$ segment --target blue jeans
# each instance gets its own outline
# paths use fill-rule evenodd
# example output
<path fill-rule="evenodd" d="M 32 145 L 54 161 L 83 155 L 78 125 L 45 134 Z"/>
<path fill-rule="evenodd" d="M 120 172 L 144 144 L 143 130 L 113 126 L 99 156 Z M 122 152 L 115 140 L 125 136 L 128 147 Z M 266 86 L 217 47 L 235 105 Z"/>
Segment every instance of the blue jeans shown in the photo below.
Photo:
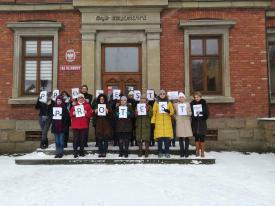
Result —
<path fill-rule="evenodd" d="M 64 150 L 64 133 L 54 133 L 56 146 L 56 154 L 62 154 L 63 156 Z"/>
<path fill-rule="evenodd" d="M 170 142 L 169 138 L 165 137 L 162 137 L 158 139 L 158 153 L 161 154 L 169 154 L 169 150 Z M 163 147 L 163 143 L 164 145 L 164 150 Z"/>

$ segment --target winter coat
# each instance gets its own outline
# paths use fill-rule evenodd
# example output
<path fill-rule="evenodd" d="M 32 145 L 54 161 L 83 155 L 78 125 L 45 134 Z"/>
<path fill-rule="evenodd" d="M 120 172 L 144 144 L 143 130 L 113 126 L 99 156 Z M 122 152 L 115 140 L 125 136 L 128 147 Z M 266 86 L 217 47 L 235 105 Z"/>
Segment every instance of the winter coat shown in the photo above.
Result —
<path fill-rule="evenodd" d="M 51 115 L 52 123 L 51 132 L 54 133 L 63 133 L 66 129 L 68 122 L 69 118 L 70 119 L 68 110 L 67 109 L 64 105 L 62 108 L 62 119 L 60 120 L 52 119 L 53 117 L 53 107 L 52 110 Z M 58 107 L 57 105 L 54 106 Z"/>
<path fill-rule="evenodd" d="M 35 108 L 38 109 L 39 109 L 39 116 L 49 116 L 49 117 L 51 116 L 52 108 L 54 104 L 54 101 L 50 100 L 46 103 L 42 102 L 39 101 L 39 97 L 37 100 L 37 102 Z"/>
<path fill-rule="evenodd" d="M 128 107 L 127 112 L 127 118 L 119 118 L 119 107 L 116 108 L 115 113 L 115 120 L 116 118 L 115 127 L 116 129 L 114 130 L 118 133 L 132 133 L 133 129 L 133 120 L 132 122 L 133 115 L 133 111 L 131 107 L 130 106 L 126 106 Z"/>
<path fill-rule="evenodd" d="M 152 108 L 148 103 L 146 106 L 147 114 L 145 115 L 139 115 L 141 116 L 136 115 L 136 120 L 135 124 L 136 140 L 141 141 L 141 140 L 150 141 L 151 131 L 151 122 L 152 112 Z"/>
<path fill-rule="evenodd" d="M 107 116 L 99 116 L 96 114 L 94 115 L 95 133 L 96 138 L 100 139 L 102 138 L 107 139 L 111 139 L 113 135 L 113 131 L 112 124 L 111 119 L 112 121 L 112 111 L 109 105 L 106 105 L 106 106 L 108 110 L 108 114 L 105 115 Z M 99 108 L 98 107 L 98 105 L 95 105 L 95 109 Z"/>
<path fill-rule="evenodd" d="M 190 105 L 188 102 L 185 102 L 183 103 L 187 105 L 187 115 L 178 115 L 178 104 L 180 103 L 176 103 L 174 104 L 175 114 L 174 116 L 176 121 L 176 136 L 177 138 L 182 137 L 192 137 L 193 135 L 193 134 L 191 126 L 191 117 L 192 113 Z"/>
<path fill-rule="evenodd" d="M 200 134 L 202 135 L 206 135 L 207 131 L 207 122 L 206 122 L 208 118 L 209 114 L 208 107 L 206 101 L 203 99 L 202 99 L 198 102 L 197 103 L 194 99 L 190 104 L 192 112 L 192 119 L 191 123 L 192 129 L 194 135 Z M 202 105 L 202 112 L 201 114 L 202 116 L 195 117 L 194 115 L 193 106 L 200 104 Z"/>
<path fill-rule="evenodd" d="M 172 103 L 166 99 L 164 100 L 157 98 L 153 106 L 153 115 L 151 121 L 152 124 L 155 124 L 154 137 L 154 139 L 157 139 L 163 137 L 167 137 L 171 139 L 173 138 L 173 130 L 171 118 L 174 114 L 174 109 Z M 166 108 L 170 110 L 170 113 L 159 113 L 159 102 L 161 101 L 165 101 L 168 103 Z"/>
<path fill-rule="evenodd" d="M 88 93 L 83 93 L 85 99 L 90 105 L 92 108 L 93 96 L 93 95 Z"/>
<path fill-rule="evenodd" d="M 74 129 L 80 129 L 89 128 L 89 126 L 90 118 L 91 118 L 93 114 L 93 109 L 92 111 L 90 104 L 86 101 L 83 103 L 84 109 L 86 112 L 84 117 L 77 117 L 72 113 L 75 111 L 75 107 L 81 104 L 78 103 L 78 101 L 70 110 L 71 124 L 71 128 Z"/>

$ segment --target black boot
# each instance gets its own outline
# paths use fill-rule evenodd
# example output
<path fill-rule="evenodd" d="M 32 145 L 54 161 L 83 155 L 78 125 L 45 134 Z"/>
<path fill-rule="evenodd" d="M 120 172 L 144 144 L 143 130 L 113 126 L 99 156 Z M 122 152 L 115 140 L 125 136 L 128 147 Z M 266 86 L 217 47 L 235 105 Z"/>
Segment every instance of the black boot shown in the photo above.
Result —
<path fill-rule="evenodd" d="M 41 140 L 40 145 L 41 150 L 42 149 L 46 149 L 45 145 L 45 141 L 43 140 Z"/>
<path fill-rule="evenodd" d="M 123 144 L 122 140 L 119 140 L 119 157 L 122 157 L 124 153 L 123 146 Z"/>
<path fill-rule="evenodd" d="M 128 155 L 129 145 L 129 140 L 125 140 L 125 146 L 124 155 L 127 159 Z"/>
<path fill-rule="evenodd" d="M 44 144 L 46 149 L 47 147 L 48 149 L 48 138 L 46 138 Z"/>
<path fill-rule="evenodd" d="M 188 157 L 189 155 L 189 138 L 187 138 L 189 137 L 185 138 L 185 148 L 184 149 L 185 157 Z"/>
<path fill-rule="evenodd" d="M 183 138 L 181 137 L 179 138 L 180 152 L 180 157 L 184 157 L 185 156 L 185 152 L 184 147 Z"/>
<path fill-rule="evenodd" d="M 78 156 L 78 151 L 76 150 L 74 150 L 74 158 L 77 158 Z"/>
<path fill-rule="evenodd" d="M 80 149 L 79 154 L 79 156 L 84 157 L 85 156 L 84 149 Z"/>

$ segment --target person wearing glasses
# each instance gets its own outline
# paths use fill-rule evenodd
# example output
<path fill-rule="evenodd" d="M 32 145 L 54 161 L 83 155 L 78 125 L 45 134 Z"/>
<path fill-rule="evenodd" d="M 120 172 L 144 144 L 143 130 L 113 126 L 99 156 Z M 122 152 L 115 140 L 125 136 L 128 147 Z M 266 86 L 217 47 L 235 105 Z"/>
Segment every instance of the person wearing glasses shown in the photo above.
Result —
<path fill-rule="evenodd" d="M 151 121 L 152 124 L 155 124 L 154 137 L 155 139 L 158 143 L 158 153 L 159 158 L 164 156 L 168 158 L 170 157 L 169 150 L 170 142 L 173 137 L 173 133 L 172 120 L 171 118 L 174 114 L 174 109 L 172 104 L 168 99 L 165 90 L 161 90 L 159 96 L 157 97 L 153 106 L 153 115 Z M 164 150 L 163 147 L 163 143 L 164 145 Z"/>

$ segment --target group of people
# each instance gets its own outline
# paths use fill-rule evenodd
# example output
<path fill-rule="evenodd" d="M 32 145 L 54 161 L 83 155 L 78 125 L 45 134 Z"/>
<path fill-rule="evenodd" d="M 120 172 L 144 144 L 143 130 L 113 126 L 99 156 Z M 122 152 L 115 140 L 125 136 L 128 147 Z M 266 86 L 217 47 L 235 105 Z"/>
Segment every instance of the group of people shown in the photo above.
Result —
<path fill-rule="evenodd" d="M 62 91 L 57 97 L 53 98 L 48 94 L 47 101 L 41 101 L 41 97 L 38 97 L 36 109 L 39 109 L 39 123 L 41 127 L 42 135 L 40 147 L 44 149 L 48 147 L 48 141 L 47 134 L 50 127 L 55 137 L 56 149 L 56 153 L 55 158 L 62 158 L 64 154 L 64 150 L 67 146 L 69 137 L 69 129 L 71 126 L 73 133 L 73 141 L 74 157 L 85 156 L 84 148 L 88 146 L 89 127 L 91 120 L 95 130 L 96 146 L 98 146 L 98 153 L 99 157 L 106 157 L 109 141 L 113 140 L 115 146 L 119 146 L 119 157 L 128 157 L 130 145 L 137 145 L 139 149 L 138 156 L 143 156 L 148 157 L 149 153 L 149 148 L 157 142 L 158 152 L 159 157 L 170 157 L 169 146 L 175 146 L 175 141 L 178 140 L 180 147 L 180 157 L 189 157 L 189 142 L 191 137 L 195 136 L 196 150 L 196 156 L 204 157 L 204 144 L 207 127 L 206 121 L 209 115 L 207 104 L 200 92 L 196 92 L 192 95 L 194 99 L 190 104 L 183 93 L 179 92 L 177 100 L 169 100 L 166 92 L 162 89 L 157 97 L 156 95 L 154 100 L 148 101 L 146 94 L 142 94 L 139 101 L 135 101 L 133 91 L 130 91 L 127 96 L 121 94 L 119 99 L 113 99 L 111 95 L 99 94 L 97 98 L 88 93 L 88 86 L 82 85 L 76 99 L 72 98 L 66 91 Z M 143 105 L 144 111 L 141 113 L 139 105 Z"/>

